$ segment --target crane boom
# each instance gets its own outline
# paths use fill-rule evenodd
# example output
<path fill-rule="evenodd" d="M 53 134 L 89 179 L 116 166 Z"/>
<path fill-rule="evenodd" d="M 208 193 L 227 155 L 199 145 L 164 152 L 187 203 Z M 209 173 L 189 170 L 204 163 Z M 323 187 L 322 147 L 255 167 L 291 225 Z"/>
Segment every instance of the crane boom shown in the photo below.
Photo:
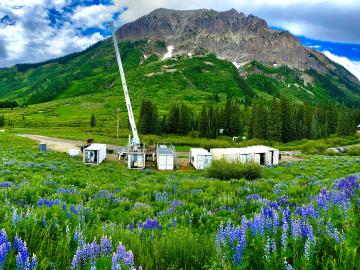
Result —
<path fill-rule="evenodd" d="M 120 75 L 123 89 L 125 98 L 126 105 L 128 113 L 128 116 L 132 131 L 133 137 L 131 143 L 134 145 L 139 145 L 140 143 L 140 139 L 139 139 L 135 121 L 130 98 L 128 91 L 127 85 L 123 68 L 120 54 L 115 33 L 113 22 L 112 21 L 111 25 L 113 44 L 114 42 L 115 51 Z"/>

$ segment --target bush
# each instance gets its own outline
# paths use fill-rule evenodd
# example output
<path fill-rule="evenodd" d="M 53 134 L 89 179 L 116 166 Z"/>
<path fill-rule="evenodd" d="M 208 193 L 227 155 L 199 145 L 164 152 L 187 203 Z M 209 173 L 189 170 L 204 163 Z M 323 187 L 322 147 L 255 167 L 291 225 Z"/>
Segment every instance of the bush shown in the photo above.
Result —
<path fill-rule="evenodd" d="M 348 148 L 346 152 L 347 155 L 354 156 L 360 156 L 360 147 L 358 146 L 355 146 Z"/>
<path fill-rule="evenodd" d="M 247 163 L 245 164 L 233 162 L 229 162 L 224 160 L 218 161 L 213 161 L 211 166 L 208 170 L 208 176 L 210 177 L 217 178 L 222 180 L 237 179 L 246 178 L 244 179 L 251 180 L 256 179 L 261 177 L 261 168 L 258 164 L 252 163 Z"/>

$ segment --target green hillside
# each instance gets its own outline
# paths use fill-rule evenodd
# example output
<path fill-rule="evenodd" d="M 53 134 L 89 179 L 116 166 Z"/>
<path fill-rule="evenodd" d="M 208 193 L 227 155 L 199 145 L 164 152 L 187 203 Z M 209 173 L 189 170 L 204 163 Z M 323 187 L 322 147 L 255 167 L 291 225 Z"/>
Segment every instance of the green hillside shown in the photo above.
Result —
<path fill-rule="evenodd" d="M 358 107 L 360 103 L 360 91 L 356 85 L 342 79 L 336 74 L 320 74 L 313 70 L 304 72 L 284 66 L 276 67 L 265 66 L 256 62 L 247 63 L 239 72 L 231 62 L 218 59 L 214 54 L 201 54 L 193 56 L 180 56 L 162 61 L 159 57 L 166 51 L 166 44 L 160 41 L 154 42 L 140 41 L 121 43 L 120 47 L 130 93 L 136 115 L 138 115 L 141 101 L 145 97 L 156 103 L 160 115 L 165 113 L 175 104 L 183 102 L 196 112 L 200 112 L 201 105 L 224 104 L 227 96 L 232 96 L 245 105 L 250 104 L 253 97 L 260 95 L 270 102 L 272 96 L 279 96 L 284 91 L 294 101 L 298 103 L 306 102 L 315 105 L 333 103 L 345 104 L 352 107 Z M 111 40 L 107 39 L 94 45 L 83 52 L 72 54 L 65 57 L 36 64 L 21 64 L 10 68 L 0 69 L 0 101 L 16 101 L 22 106 L 12 109 L 0 109 L 0 114 L 10 121 L 10 125 L 18 127 L 75 127 L 88 126 L 90 113 L 95 113 L 100 126 L 113 128 L 115 124 L 115 111 L 118 106 L 121 111 L 121 126 L 126 127 L 126 110 L 117 65 Z"/>

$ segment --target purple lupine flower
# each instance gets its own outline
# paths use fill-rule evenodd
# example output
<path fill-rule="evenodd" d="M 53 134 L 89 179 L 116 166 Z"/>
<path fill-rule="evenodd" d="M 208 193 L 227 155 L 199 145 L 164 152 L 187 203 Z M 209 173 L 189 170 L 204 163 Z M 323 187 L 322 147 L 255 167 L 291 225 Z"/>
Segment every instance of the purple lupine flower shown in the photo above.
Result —
<path fill-rule="evenodd" d="M 319 216 L 317 210 L 312 206 L 305 206 L 301 207 L 297 207 L 295 211 L 295 213 L 301 217 L 309 217 L 309 216 L 315 219 L 316 218 Z"/>
<path fill-rule="evenodd" d="M 0 184 L 0 188 L 4 188 L 11 187 L 12 186 L 12 182 L 5 181 L 7 182 L 1 182 Z"/>
<path fill-rule="evenodd" d="M 12 210 L 12 222 L 13 226 L 16 226 L 22 219 L 20 215 L 18 215 L 16 208 L 13 207 Z"/>
<path fill-rule="evenodd" d="M 103 236 L 102 236 L 100 240 L 100 253 L 103 255 L 110 255 L 112 251 L 112 241 L 111 237 Z"/>
<path fill-rule="evenodd" d="M 31 262 L 32 263 L 34 260 L 34 264 L 36 268 L 36 259 L 35 255 L 33 255 L 33 259 L 30 263 L 30 258 L 26 244 L 21 238 L 15 237 L 14 242 L 14 247 L 18 252 L 16 257 L 16 261 L 17 269 L 32 270 L 33 270 Z"/>
<path fill-rule="evenodd" d="M 252 195 L 248 195 L 246 198 L 247 201 L 254 200 L 259 200 L 261 197 L 257 194 L 250 194 Z"/>
<path fill-rule="evenodd" d="M 311 242 L 310 238 L 308 238 L 305 243 L 304 248 L 304 255 L 307 260 L 309 260 L 309 259 L 311 252 Z"/>
<path fill-rule="evenodd" d="M 286 250 L 288 237 L 288 231 L 289 227 L 285 217 L 282 220 L 282 230 L 281 241 L 281 245 L 283 250 Z"/>
<path fill-rule="evenodd" d="M 75 254 L 72 260 L 70 268 L 71 268 L 71 270 L 77 269 L 79 266 L 81 262 L 82 252 L 82 250 L 79 246 L 78 249 L 77 249 Z"/>
<path fill-rule="evenodd" d="M 11 248 L 11 244 L 9 240 L 8 239 L 7 234 L 4 228 L 0 232 L 0 268 L 5 264 L 6 260 L 7 257 L 10 252 Z"/>
<path fill-rule="evenodd" d="M 48 206 L 46 207 L 50 208 L 55 205 L 59 205 L 60 204 L 60 200 L 55 199 L 55 200 L 48 199 L 44 198 L 41 198 L 37 203 L 36 205 L 41 207 L 42 206 Z"/>
<path fill-rule="evenodd" d="M 37 261 L 36 256 L 34 253 L 31 260 L 30 269 L 36 269 L 37 265 Z"/>
<path fill-rule="evenodd" d="M 112 260 L 112 270 L 120 270 L 121 268 L 121 263 L 122 263 L 126 266 L 131 267 L 131 269 L 134 269 L 134 257 L 132 251 L 127 251 L 125 247 L 122 243 L 119 243 L 118 247 L 117 247 L 116 251 L 113 255 Z"/>
<path fill-rule="evenodd" d="M 143 224 L 142 222 L 141 228 L 145 230 L 149 230 L 154 229 L 162 230 L 162 226 L 158 223 L 157 219 L 153 218 L 155 219 L 148 218 L 148 220 L 147 218 Z M 140 227 L 140 222 L 139 225 Z"/>
<path fill-rule="evenodd" d="M 286 257 L 284 262 L 285 268 L 285 270 L 294 270 L 294 268 L 287 262 Z"/>
<path fill-rule="evenodd" d="M 118 262 L 118 256 L 116 252 L 114 252 L 112 258 L 112 266 L 111 270 L 121 270 L 121 268 Z"/>
<path fill-rule="evenodd" d="M 295 219 L 294 218 L 291 222 L 291 230 L 292 238 L 296 240 L 298 238 L 301 236 L 301 222 L 299 220 Z"/>
<path fill-rule="evenodd" d="M 245 248 L 247 244 L 246 241 L 246 236 L 243 234 L 241 234 L 239 243 L 236 245 L 235 250 L 235 254 L 233 256 L 234 261 L 236 265 L 242 265 L 242 259 L 243 255 L 245 252 Z"/>

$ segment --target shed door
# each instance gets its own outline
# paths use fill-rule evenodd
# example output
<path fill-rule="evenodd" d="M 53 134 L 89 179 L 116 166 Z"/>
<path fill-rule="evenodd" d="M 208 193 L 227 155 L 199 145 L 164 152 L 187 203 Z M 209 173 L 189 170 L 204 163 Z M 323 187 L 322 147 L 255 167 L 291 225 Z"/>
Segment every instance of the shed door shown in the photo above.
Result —
<path fill-rule="evenodd" d="M 197 155 L 197 168 L 199 169 L 203 169 L 204 167 L 204 156 L 202 155 Z"/>
<path fill-rule="evenodd" d="M 161 171 L 162 170 L 166 169 L 166 156 L 164 155 L 160 155 L 158 159 L 158 167 Z"/>
<path fill-rule="evenodd" d="M 260 154 L 255 154 L 254 157 L 254 162 L 258 164 L 260 164 L 260 160 L 261 158 Z"/>
<path fill-rule="evenodd" d="M 169 156 L 171 155 L 167 156 L 166 157 L 166 169 L 169 170 L 173 170 L 174 165 L 174 161 L 173 156 Z"/>

